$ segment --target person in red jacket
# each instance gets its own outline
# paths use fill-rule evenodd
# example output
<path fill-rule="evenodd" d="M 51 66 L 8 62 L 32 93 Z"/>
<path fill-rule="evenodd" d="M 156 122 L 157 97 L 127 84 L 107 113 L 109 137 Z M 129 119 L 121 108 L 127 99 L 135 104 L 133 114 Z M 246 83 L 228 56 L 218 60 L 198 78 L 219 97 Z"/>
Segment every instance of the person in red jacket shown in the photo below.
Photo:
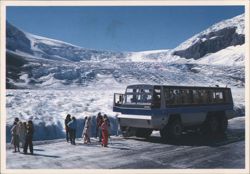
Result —
<path fill-rule="evenodd" d="M 103 147 L 107 147 L 108 143 L 108 123 L 106 118 L 104 118 L 104 120 L 101 126 L 102 132 L 102 145 Z"/>
<path fill-rule="evenodd" d="M 97 116 L 96 123 L 96 139 L 98 135 L 99 139 L 99 142 L 102 142 L 102 131 L 101 127 L 103 120 L 103 115 L 102 117 L 101 112 L 99 112 Z"/>

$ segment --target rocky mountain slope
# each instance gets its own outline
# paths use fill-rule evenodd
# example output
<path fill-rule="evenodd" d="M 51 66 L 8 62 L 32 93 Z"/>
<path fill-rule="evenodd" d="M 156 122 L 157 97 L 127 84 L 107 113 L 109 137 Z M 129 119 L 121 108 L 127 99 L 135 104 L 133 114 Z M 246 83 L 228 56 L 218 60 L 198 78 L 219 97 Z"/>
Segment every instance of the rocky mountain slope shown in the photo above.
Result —
<path fill-rule="evenodd" d="M 214 53 L 230 46 L 242 45 L 245 43 L 244 24 L 245 20 L 244 19 L 244 14 L 242 14 L 231 19 L 225 20 L 218 23 L 210 27 L 204 31 L 200 33 L 197 34 L 183 43 L 181 45 L 174 49 L 173 55 L 177 55 L 181 57 L 198 59 L 210 53 Z"/>

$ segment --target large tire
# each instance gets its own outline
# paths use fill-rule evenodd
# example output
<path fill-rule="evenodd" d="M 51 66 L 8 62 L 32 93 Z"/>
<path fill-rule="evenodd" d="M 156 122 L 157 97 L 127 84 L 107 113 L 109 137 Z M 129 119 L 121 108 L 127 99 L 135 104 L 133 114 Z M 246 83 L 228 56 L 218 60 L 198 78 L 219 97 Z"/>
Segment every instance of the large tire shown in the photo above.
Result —
<path fill-rule="evenodd" d="M 168 135 L 167 131 L 168 133 L 167 125 L 165 126 L 161 129 L 160 128 L 160 133 L 161 137 L 163 140 L 167 140 L 168 136 Z"/>
<path fill-rule="evenodd" d="M 164 128 L 160 130 L 160 134 L 163 140 L 172 139 L 172 140 L 176 140 L 180 139 L 180 138 L 182 134 L 182 128 L 183 130 L 182 125 L 180 119 L 173 119 L 175 120 L 171 120 Z"/>
<path fill-rule="evenodd" d="M 183 130 L 182 125 L 180 119 L 176 119 L 172 120 L 169 124 L 168 122 L 168 131 L 167 133 L 171 139 L 177 140 L 180 139 L 180 138 L 182 134 L 182 128 Z"/>
<path fill-rule="evenodd" d="M 138 137 L 145 138 L 149 138 L 152 132 L 152 129 L 142 128 L 137 128 L 136 131 L 135 135 Z"/>
<path fill-rule="evenodd" d="M 203 133 L 206 135 L 216 135 L 219 131 L 219 121 L 218 117 L 217 117 L 213 115 L 214 116 L 209 116 L 206 121 L 203 127 Z"/>
<path fill-rule="evenodd" d="M 219 129 L 219 133 L 225 133 L 227 129 L 228 125 L 228 120 L 226 116 L 221 116 L 219 120 L 219 127 L 218 131 Z"/>

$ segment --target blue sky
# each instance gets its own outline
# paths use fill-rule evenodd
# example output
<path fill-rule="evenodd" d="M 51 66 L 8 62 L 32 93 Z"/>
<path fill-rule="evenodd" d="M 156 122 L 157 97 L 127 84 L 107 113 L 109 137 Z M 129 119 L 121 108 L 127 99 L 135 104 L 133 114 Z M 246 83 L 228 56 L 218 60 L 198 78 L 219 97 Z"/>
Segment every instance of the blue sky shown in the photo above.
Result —
<path fill-rule="evenodd" d="M 86 48 L 91 48 L 101 50 L 126 51 L 138 51 L 164 49 L 174 48 L 187 39 L 215 23 L 225 19 L 231 18 L 240 14 L 244 13 L 244 6 L 152 6 L 148 7 L 144 6 L 124 7 L 55 7 L 23 7 L 7 7 L 7 19 L 10 23 L 23 30 L 34 34 L 68 42 Z"/>

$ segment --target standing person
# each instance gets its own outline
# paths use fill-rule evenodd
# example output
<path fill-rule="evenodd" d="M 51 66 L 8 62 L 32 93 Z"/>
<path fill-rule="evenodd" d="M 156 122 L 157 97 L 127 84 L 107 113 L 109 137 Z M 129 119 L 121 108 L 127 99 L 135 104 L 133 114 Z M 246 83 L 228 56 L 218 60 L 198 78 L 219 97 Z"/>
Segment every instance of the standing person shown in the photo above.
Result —
<path fill-rule="evenodd" d="M 72 117 L 72 120 L 66 125 L 69 127 L 70 133 L 70 140 L 72 145 L 75 145 L 76 131 L 77 126 L 77 122 L 75 117 Z"/>
<path fill-rule="evenodd" d="M 33 141 L 32 143 L 33 139 L 33 135 L 34 131 L 33 122 L 30 120 L 29 119 L 27 126 L 27 133 L 25 143 L 24 150 L 24 154 L 27 154 L 27 150 L 29 146 L 30 153 L 33 154 Z"/>
<path fill-rule="evenodd" d="M 69 114 L 68 113 L 65 119 L 65 125 L 66 137 L 66 141 L 69 142 L 70 140 L 70 132 L 69 128 L 67 124 L 71 121 L 71 115 Z"/>
<path fill-rule="evenodd" d="M 107 115 L 105 113 L 103 117 L 105 117 L 103 118 L 107 120 L 108 132 L 108 136 L 110 139 L 111 131 L 111 126 L 110 121 Z"/>
<path fill-rule="evenodd" d="M 103 121 L 101 126 L 102 132 L 102 145 L 103 147 L 107 147 L 108 143 L 108 125 L 107 118 L 103 118 Z"/>
<path fill-rule="evenodd" d="M 97 117 L 96 124 L 97 125 L 96 130 L 96 137 L 99 136 L 99 142 L 102 142 L 102 131 L 101 126 L 103 121 L 101 113 L 99 112 Z"/>
<path fill-rule="evenodd" d="M 85 144 L 85 134 L 86 130 L 85 129 L 88 118 L 87 115 L 84 119 L 83 129 L 82 136 L 84 144 Z"/>
<path fill-rule="evenodd" d="M 91 117 L 90 116 L 88 117 L 87 118 L 85 122 L 84 133 L 84 144 L 91 143 L 90 141 L 91 131 Z"/>
<path fill-rule="evenodd" d="M 11 136 L 12 134 L 11 144 L 15 145 L 14 146 L 14 151 L 12 152 L 17 152 L 18 149 L 18 152 L 20 152 L 19 145 L 19 138 L 17 130 L 18 132 L 17 124 L 19 123 L 15 122 L 14 121 L 13 127 L 11 129 Z M 17 151 L 16 149 L 17 147 Z"/>
<path fill-rule="evenodd" d="M 21 144 L 21 147 L 24 148 L 26 136 L 27 133 L 26 122 L 19 122 L 19 140 Z"/>
<path fill-rule="evenodd" d="M 18 123 L 19 122 L 19 118 L 17 117 L 15 117 L 14 122 Z"/>

